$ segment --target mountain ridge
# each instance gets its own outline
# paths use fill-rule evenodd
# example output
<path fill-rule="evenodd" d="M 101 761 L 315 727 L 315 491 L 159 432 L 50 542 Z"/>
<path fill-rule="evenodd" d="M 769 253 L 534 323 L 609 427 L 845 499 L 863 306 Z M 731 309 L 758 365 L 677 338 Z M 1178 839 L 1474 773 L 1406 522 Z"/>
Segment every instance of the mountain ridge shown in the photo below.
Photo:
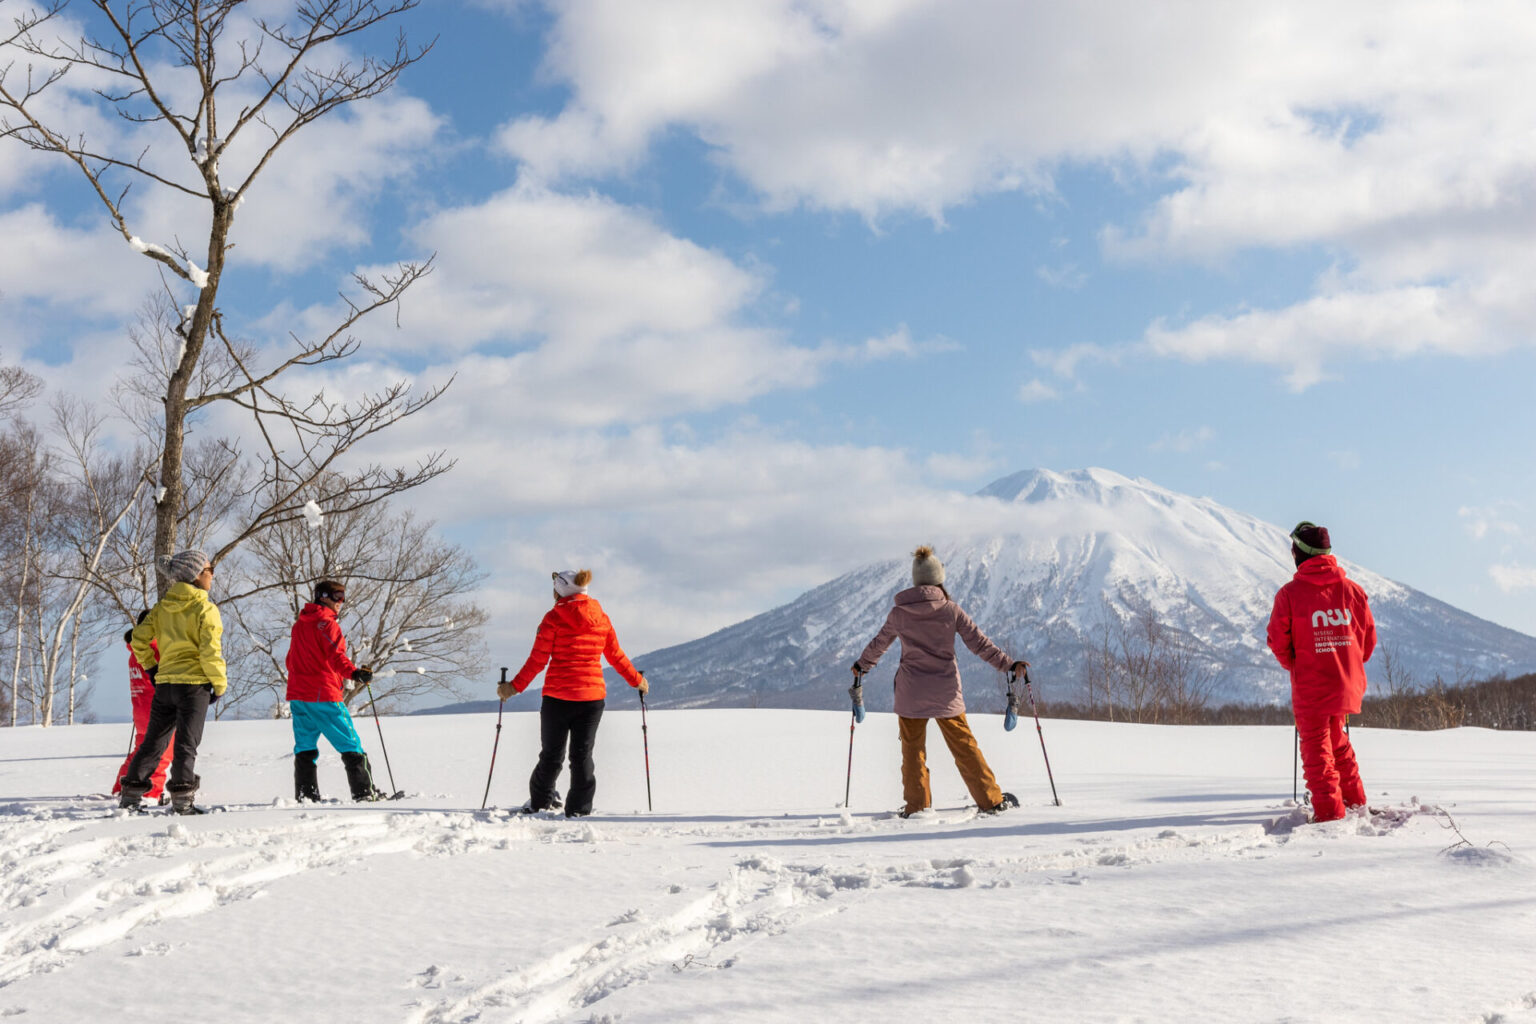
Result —
<path fill-rule="evenodd" d="M 1030 660 L 1038 691 L 1056 700 L 1082 699 L 1085 644 L 1109 622 L 1144 613 L 1196 643 L 1215 673 L 1211 700 L 1280 703 L 1288 698 L 1288 678 L 1264 645 L 1263 633 L 1275 592 L 1293 573 L 1286 530 L 1208 499 L 1191 497 L 1105 468 L 1068 471 L 1026 470 L 997 479 L 973 495 L 985 529 L 936 543 L 951 595 L 1010 655 Z M 659 683 L 650 702 L 657 707 L 746 706 L 832 708 L 845 706 L 851 664 L 882 623 L 896 592 L 910 586 L 910 560 L 900 557 L 864 565 L 809 590 L 792 601 L 696 640 L 647 653 L 634 661 Z M 1496 625 L 1341 558 L 1339 563 L 1369 593 L 1383 646 L 1399 669 L 1423 682 L 1536 669 L 1536 638 Z M 1001 677 L 961 647 L 958 653 L 969 706 L 980 711 L 1001 707 Z M 873 710 L 890 710 L 889 685 L 900 651 L 890 651 L 866 685 L 866 701 Z"/>

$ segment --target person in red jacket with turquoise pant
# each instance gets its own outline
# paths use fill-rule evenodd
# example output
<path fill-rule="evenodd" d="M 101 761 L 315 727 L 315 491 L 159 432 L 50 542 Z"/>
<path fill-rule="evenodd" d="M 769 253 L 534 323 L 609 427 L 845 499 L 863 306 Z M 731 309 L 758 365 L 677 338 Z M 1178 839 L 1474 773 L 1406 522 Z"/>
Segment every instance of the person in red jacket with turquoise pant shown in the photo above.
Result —
<path fill-rule="evenodd" d="M 600 658 L 604 658 L 642 695 L 648 693 L 648 682 L 622 651 L 610 620 L 598 602 L 586 593 L 593 574 L 584 569 L 552 573 L 555 606 L 542 619 L 529 657 L 513 679 L 497 686 L 501 700 L 524 691 L 538 673 L 546 669 L 540 713 L 541 751 L 530 781 L 530 798 L 522 809 L 526 814 L 562 806 L 555 786 L 569 741 L 570 784 L 564 805 L 567 818 L 590 815 L 596 788 L 593 754 L 596 734 L 605 706 L 606 688 Z"/>
<path fill-rule="evenodd" d="M 1376 630 L 1365 590 L 1349 579 L 1332 554 L 1328 529 L 1304 520 L 1293 530 L 1291 551 L 1298 571 L 1277 593 L 1267 631 L 1267 643 L 1281 665 L 1290 671 L 1294 714 L 1306 784 L 1312 798 L 1313 820 L 1321 822 L 1344 818 L 1347 809 L 1365 805 L 1366 796 L 1357 761 L 1345 727 L 1348 715 L 1359 713 L 1367 682 L 1364 664 L 1375 650 Z"/>
<path fill-rule="evenodd" d="M 346 642 L 336 616 L 346 597 L 343 584 L 325 579 L 314 586 L 314 601 L 305 605 L 293 627 L 286 662 L 288 681 L 286 696 L 290 708 L 294 738 L 295 800 L 320 801 L 317 767 L 319 737 L 323 735 L 341 755 L 354 801 L 372 801 L 385 795 L 373 785 L 368 759 L 343 699 L 346 681 L 370 682 L 373 674 L 365 667 L 358 667 L 348 658 Z"/>

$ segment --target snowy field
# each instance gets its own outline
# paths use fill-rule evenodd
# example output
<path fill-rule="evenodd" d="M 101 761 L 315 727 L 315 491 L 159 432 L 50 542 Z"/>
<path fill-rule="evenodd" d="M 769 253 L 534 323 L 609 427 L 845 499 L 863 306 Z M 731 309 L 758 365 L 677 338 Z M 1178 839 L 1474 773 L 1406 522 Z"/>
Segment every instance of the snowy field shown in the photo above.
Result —
<path fill-rule="evenodd" d="M 874 714 L 857 730 L 851 814 L 841 811 L 849 736 L 844 713 L 761 711 L 651 712 L 649 725 L 655 813 L 646 813 L 639 713 L 610 710 L 599 737 L 597 814 L 586 820 L 515 816 L 535 754 L 535 715 L 506 715 L 489 810 L 479 811 L 494 734 L 494 714 L 383 720 L 401 802 L 293 807 L 287 722 L 209 723 L 200 764 L 203 803 L 226 809 L 197 818 L 125 814 L 100 798 L 124 753 L 126 725 L 0 732 L 0 1018 L 29 1022 L 194 1022 L 877 1021 L 1536 1021 L 1536 734 L 1354 732 L 1373 806 L 1397 812 L 1275 832 L 1291 794 L 1290 730 L 1278 728 L 1171 728 L 1046 721 L 1045 733 L 1063 806 L 1053 807 L 1032 722 L 1006 734 L 996 715 L 974 720 L 985 752 L 1023 807 L 992 818 L 976 818 L 935 730 L 929 736 L 937 811 L 901 821 L 895 719 Z M 323 791 L 345 795 L 340 758 L 327 750 L 320 763 Z M 359 721 L 383 786 L 388 782 L 372 721 Z"/>

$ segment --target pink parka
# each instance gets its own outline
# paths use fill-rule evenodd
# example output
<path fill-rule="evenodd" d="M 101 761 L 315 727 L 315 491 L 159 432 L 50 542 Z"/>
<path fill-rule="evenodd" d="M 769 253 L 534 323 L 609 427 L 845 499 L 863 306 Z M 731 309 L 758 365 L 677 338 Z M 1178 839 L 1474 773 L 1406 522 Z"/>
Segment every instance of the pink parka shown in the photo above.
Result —
<path fill-rule="evenodd" d="M 904 718 L 951 718 L 965 713 L 961 679 L 955 655 L 955 637 L 959 637 L 974 654 L 1004 672 L 1014 661 L 981 632 L 972 619 L 938 586 L 922 585 L 899 592 L 881 630 L 863 651 L 857 663 L 862 671 L 872 670 L 891 643 L 899 637 L 902 643 L 900 663 L 895 676 L 895 712 Z"/>

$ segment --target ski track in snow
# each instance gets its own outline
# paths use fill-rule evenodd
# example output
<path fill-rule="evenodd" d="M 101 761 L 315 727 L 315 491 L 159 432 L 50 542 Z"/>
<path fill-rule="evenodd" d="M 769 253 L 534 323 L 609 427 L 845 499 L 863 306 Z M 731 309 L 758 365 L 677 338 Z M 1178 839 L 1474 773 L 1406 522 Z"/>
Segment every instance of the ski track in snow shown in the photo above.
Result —
<path fill-rule="evenodd" d="M 1178 859 L 1264 856 L 1293 841 L 1293 833 L 1268 833 L 1263 826 L 1251 824 L 1232 829 L 1164 830 L 1124 844 L 1084 838 L 1074 846 L 1048 853 L 998 858 L 942 858 L 894 863 L 840 865 L 787 863 L 767 855 L 744 857 L 704 896 L 683 898 L 673 886 L 651 908 L 635 908 L 603 925 L 603 933 L 432 1005 L 422 1003 L 406 1017 L 406 1024 L 483 1024 L 490 1021 L 541 1024 L 564 1019 L 626 988 L 688 969 L 729 969 L 752 943 L 783 935 L 795 926 L 843 911 L 851 902 L 914 887 L 945 890 L 1039 884 L 1082 884 L 1093 868 L 1127 868 Z M 886 813 L 855 821 L 839 816 L 785 826 L 779 818 L 748 819 L 673 830 L 735 845 L 739 837 L 762 836 L 766 828 L 781 832 L 775 839 L 813 841 L 831 826 L 844 836 L 881 831 L 879 822 L 951 826 L 978 821 L 975 807 L 961 812 L 930 812 L 908 823 Z M 1430 808 L 1408 807 L 1373 818 L 1359 815 L 1321 827 L 1314 835 L 1386 836 Z M 445 988 L 444 969 L 434 965 L 406 982 L 409 988 Z M 592 824 L 582 824 L 580 842 L 623 837 L 598 833 Z M 987 820 L 1007 832 L 1007 817 Z"/>
<path fill-rule="evenodd" d="M 903 887 L 941 890 L 1083 883 L 1091 870 L 1128 868 L 1177 859 L 1267 856 L 1301 835 L 1385 835 L 1436 809 L 1414 805 L 1373 817 L 1358 815 L 1309 833 L 1267 831 L 1263 824 L 1162 830 L 1126 841 L 1058 836 L 1059 848 L 1000 858 L 890 858 L 832 864 L 814 862 L 818 842 L 942 835 L 973 838 L 979 830 L 996 830 L 1000 838 L 1017 830 L 1018 814 L 983 818 L 972 808 L 931 811 L 907 821 L 890 814 L 678 817 L 600 816 L 572 823 L 558 816 L 522 816 L 509 811 L 454 811 L 341 807 L 312 809 L 240 804 L 225 813 L 183 820 L 167 814 L 133 815 L 81 800 L 46 806 L 17 803 L 0 806 L 0 989 L 33 974 L 61 969 L 160 920 L 206 914 L 233 902 L 257 898 L 273 881 L 391 853 L 446 857 L 508 848 L 515 843 L 635 843 L 661 833 L 716 849 L 743 848 L 731 868 L 703 896 L 679 886 L 663 887 L 652 902 L 602 922 L 595 936 L 480 984 L 432 966 L 402 983 L 409 989 L 458 990 L 434 1003 L 419 999 L 406 1018 L 409 1024 L 445 1024 L 497 1020 L 536 1024 L 560 1019 L 629 987 L 685 969 L 728 969 L 753 942 L 767 940 L 864 899 L 894 898 Z M 165 955 L 170 946 L 148 940 L 126 955 Z M 748 849 L 756 845 L 794 850 L 783 859 Z M 1517 1008 L 1509 1007 L 1485 1018 L 1499 1021 Z M 120 827 L 149 825 L 127 834 Z"/>
<path fill-rule="evenodd" d="M 273 882 L 297 874 L 390 853 L 411 852 L 427 856 L 452 856 L 478 848 L 504 847 L 510 841 L 506 826 L 487 836 L 485 826 L 463 813 L 359 811 L 294 811 L 249 827 L 225 826 L 226 814 L 184 819 L 155 812 L 152 819 L 80 806 L 39 809 L 10 805 L 0 809 L 0 906 L 6 913 L 0 928 L 0 989 L 34 973 L 67 967 L 72 959 L 132 934 L 140 926 L 163 919 L 204 914 L 230 902 L 254 898 Z M 90 822 L 153 820 L 154 830 L 133 835 L 83 836 Z"/>

